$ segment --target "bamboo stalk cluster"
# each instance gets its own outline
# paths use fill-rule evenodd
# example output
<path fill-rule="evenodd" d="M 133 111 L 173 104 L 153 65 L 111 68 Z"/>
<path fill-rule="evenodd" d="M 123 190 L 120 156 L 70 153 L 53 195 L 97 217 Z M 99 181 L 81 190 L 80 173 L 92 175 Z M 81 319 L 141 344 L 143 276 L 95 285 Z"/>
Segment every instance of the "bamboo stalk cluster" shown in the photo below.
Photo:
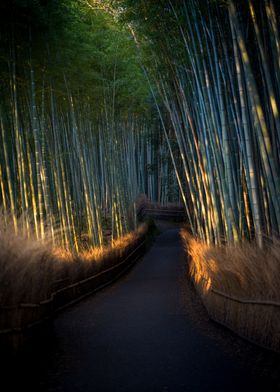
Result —
<path fill-rule="evenodd" d="M 185 57 L 179 63 L 170 59 L 169 70 L 172 74 L 172 81 L 163 75 L 157 76 L 156 84 L 165 103 L 180 151 L 180 163 L 184 166 L 182 171 L 177 170 L 178 163 L 174 161 L 174 166 L 189 219 L 192 232 L 205 241 L 218 244 L 224 241 L 237 242 L 245 238 L 255 239 L 261 248 L 265 237 L 280 233 L 280 193 L 279 170 L 280 165 L 279 100 L 280 96 L 279 25 L 277 18 L 278 7 L 275 1 L 269 0 L 258 2 L 251 0 L 238 6 L 238 1 L 229 1 L 225 7 L 218 7 L 210 1 L 191 0 L 175 7 L 170 0 L 169 7 L 176 21 L 178 33 L 184 49 Z M 173 35 L 164 37 L 170 58 Z"/>
<path fill-rule="evenodd" d="M 68 92 L 62 104 L 52 84 L 48 86 L 45 80 L 42 86 L 36 86 L 34 69 L 29 65 L 29 86 L 19 84 L 13 58 L 11 58 L 10 79 L 10 94 L 3 98 L 0 110 L 0 202 L 3 212 L 3 218 L 8 222 L 12 218 L 15 232 L 45 240 L 52 240 L 55 245 L 77 251 L 90 247 L 100 246 L 123 236 L 137 226 L 136 207 L 136 196 L 144 192 L 151 200 L 169 201 L 169 191 L 168 183 L 172 168 L 168 160 L 164 159 L 164 145 L 160 139 L 160 131 L 153 135 L 153 129 L 148 127 L 145 117 L 128 114 L 126 118 L 116 115 L 109 98 L 101 108 L 92 108 L 90 103 L 80 101 L 72 95 L 66 80 L 64 90 Z"/>

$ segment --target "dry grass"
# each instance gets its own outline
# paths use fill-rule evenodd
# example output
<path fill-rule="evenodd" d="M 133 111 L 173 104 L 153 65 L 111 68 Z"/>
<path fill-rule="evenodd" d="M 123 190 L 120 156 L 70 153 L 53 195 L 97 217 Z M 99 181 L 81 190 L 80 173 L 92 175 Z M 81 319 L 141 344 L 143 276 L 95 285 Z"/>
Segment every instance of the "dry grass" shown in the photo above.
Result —
<path fill-rule="evenodd" d="M 186 230 L 182 230 L 181 236 L 187 252 L 190 257 L 189 264 L 189 273 L 195 284 L 211 317 L 234 330 L 241 335 L 259 344 L 280 351 L 280 307 L 263 303 L 280 303 L 280 241 L 275 239 L 264 249 L 260 249 L 253 243 L 246 242 L 236 245 L 226 245 L 217 247 L 208 245 L 191 237 Z"/>
<path fill-rule="evenodd" d="M 135 231 L 114 242 L 109 246 L 102 248 L 94 248 L 80 252 L 79 254 L 72 253 L 63 249 L 52 247 L 50 242 L 44 242 L 39 241 L 34 238 L 25 236 L 22 232 L 16 235 L 13 228 L 12 223 L 4 224 L 2 219 L 0 225 L 0 306 L 11 306 L 23 303 L 38 303 L 50 297 L 58 281 L 64 282 L 64 285 L 75 282 L 90 276 L 115 264 L 117 259 L 130 251 L 147 231 L 147 225 L 142 225 Z"/>
<path fill-rule="evenodd" d="M 121 238 L 113 241 L 110 245 L 103 247 L 96 247 L 80 251 L 79 254 L 72 253 L 61 248 L 57 248 L 53 249 L 52 253 L 57 263 L 60 265 L 59 272 L 57 279 L 67 279 L 70 284 L 86 278 L 114 265 L 117 259 L 129 253 L 138 243 L 147 231 L 149 226 L 145 223 L 138 227 L 138 229 L 129 233 Z"/>
<path fill-rule="evenodd" d="M 27 237 L 23 234 L 19 235 L 15 234 L 12 224 L 4 225 L 1 219 L 0 230 L 0 298 L 0 306 L 9 306 L 24 302 L 28 303 L 36 298 L 36 302 L 39 302 L 47 297 L 50 292 L 50 282 L 53 280 L 55 271 L 55 263 L 50 244 L 38 241 L 34 238 Z"/>

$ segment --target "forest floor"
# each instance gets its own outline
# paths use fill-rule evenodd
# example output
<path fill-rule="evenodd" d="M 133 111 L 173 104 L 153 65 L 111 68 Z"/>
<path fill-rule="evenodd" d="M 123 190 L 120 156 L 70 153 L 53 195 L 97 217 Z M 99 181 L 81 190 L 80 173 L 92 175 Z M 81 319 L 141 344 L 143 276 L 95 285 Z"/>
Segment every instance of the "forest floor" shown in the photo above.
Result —
<path fill-rule="evenodd" d="M 209 320 L 206 312 L 186 275 L 187 271 L 186 258 L 179 237 L 179 227 L 162 222 L 157 222 L 161 233 L 156 239 L 154 245 L 140 262 L 125 276 L 117 282 L 62 313 L 42 332 L 41 339 L 18 359 L 2 367 L 4 377 L 8 383 L 5 392 L 23 389 L 30 391 L 96 392 L 103 391 L 175 391 L 213 391 L 217 392 L 244 391 L 273 391 L 280 390 L 280 356 L 261 349 L 246 342 L 230 332 Z"/>

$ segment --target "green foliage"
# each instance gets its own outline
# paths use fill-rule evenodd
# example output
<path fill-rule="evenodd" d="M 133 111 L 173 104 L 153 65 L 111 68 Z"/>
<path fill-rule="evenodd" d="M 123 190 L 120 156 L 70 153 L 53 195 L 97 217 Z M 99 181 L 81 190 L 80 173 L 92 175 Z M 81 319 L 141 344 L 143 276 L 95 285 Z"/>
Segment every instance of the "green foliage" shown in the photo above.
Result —
<path fill-rule="evenodd" d="M 146 81 L 138 61 L 135 44 L 129 32 L 124 28 L 116 24 L 113 17 L 102 12 L 93 10 L 76 0 L 16 0 L 2 2 L 0 6 L 1 17 L 0 32 L 1 36 L 0 41 L 1 48 L 0 71 L 3 79 L 10 80 L 7 65 L 10 60 L 11 50 L 15 50 L 15 59 L 18 79 L 24 84 L 28 85 L 28 68 L 31 61 L 35 72 L 36 81 L 40 85 L 50 83 L 56 92 L 56 96 L 63 100 L 67 95 L 65 78 L 72 95 L 80 101 L 90 102 L 96 113 L 104 110 L 104 101 L 111 105 L 114 96 L 115 111 L 123 113 L 145 111 L 147 107 L 148 89 Z"/>

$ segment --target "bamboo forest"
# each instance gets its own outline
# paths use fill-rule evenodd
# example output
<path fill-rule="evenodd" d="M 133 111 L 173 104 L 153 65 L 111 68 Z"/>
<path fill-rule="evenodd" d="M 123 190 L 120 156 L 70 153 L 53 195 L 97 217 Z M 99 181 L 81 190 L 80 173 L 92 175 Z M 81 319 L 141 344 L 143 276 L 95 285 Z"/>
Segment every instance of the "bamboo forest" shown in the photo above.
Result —
<path fill-rule="evenodd" d="M 148 283 L 156 274 L 156 267 L 144 275 L 145 260 L 171 260 L 169 278 L 175 274 L 171 266 L 182 261 L 186 272 L 179 278 L 190 291 L 189 298 L 201 298 L 201 312 L 195 308 L 198 300 L 188 300 L 193 313 L 204 312 L 207 317 L 250 342 L 269 351 L 280 352 L 280 31 L 280 4 L 278 0 L 0 0 L 0 243 L 0 346 L 17 353 L 30 339 L 28 330 L 53 318 L 58 311 L 109 284 L 140 259 L 139 264 L 118 284 L 124 288 L 137 272 Z M 106 378 L 80 390 L 60 383 L 58 390 L 137 391 L 135 384 L 110 384 L 111 367 Z M 203 387 L 177 388 L 171 378 L 164 385 L 139 376 L 138 390 L 204 391 Z M 215 391 L 231 391 L 227 375 Z M 161 256 L 161 242 L 170 248 Z M 169 286 L 166 280 L 159 292 L 163 293 Z M 133 293 L 127 289 L 126 298 L 133 298 Z M 97 309 L 102 292 L 96 294 Z M 210 320 L 204 329 L 212 329 Z"/>

